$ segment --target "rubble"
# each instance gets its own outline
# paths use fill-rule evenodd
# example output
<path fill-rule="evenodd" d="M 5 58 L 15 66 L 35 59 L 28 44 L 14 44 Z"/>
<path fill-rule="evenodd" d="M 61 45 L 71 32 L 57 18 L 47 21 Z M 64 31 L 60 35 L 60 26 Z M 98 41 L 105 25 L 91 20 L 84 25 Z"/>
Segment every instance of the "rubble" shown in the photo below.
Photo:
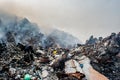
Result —
<path fill-rule="evenodd" d="M 95 70 L 109 78 L 109 80 L 118 80 L 120 79 L 119 75 L 120 69 L 120 56 L 119 58 L 120 50 L 120 46 L 119 41 L 116 41 L 116 40 L 120 35 L 120 34 L 112 35 L 111 33 L 112 37 L 110 36 L 106 37 L 108 38 L 103 38 L 103 39 L 93 44 L 88 44 L 80 45 L 77 47 L 72 49 L 68 49 L 56 47 L 55 48 L 51 46 L 47 50 L 44 48 L 40 48 L 38 47 L 37 49 L 32 46 L 25 46 L 24 44 L 20 43 L 17 44 L 13 43 L 13 41 L 7 43 L 1 42 L 0 44 L 1 50 L 0 57 L 1 55 L 0 62 L 0 79 L 8 79 L 21 80 L 21 79 L 28 80 L 31 79 L 36 80 L 40 80 L 38 79 L 45 80 L 81 80 L 86 78 L 86 74 L 84 73 L 83 68 L 86 66 L 82 63 L 78 63 L 81 61 L 81 57 L 84 55 L 88 57 L 91 61 L 90 63 Z M 28 79 L 27 78 L 28 74 L 29 75 Z"/>
<path fill-rule="evenodd" d="M 91 35 L 90 40 L 86 41 L 86 44 L 78 44 L 78 46 L 70 47 L 72 46 L 65 46 L 64 42 L 68 44 L 70 43 L 69 41 L 65 41 L 60 45 L 52 39 L 50 39 L 47 41 L 43 34 L 38 32 L 37 28 L 25 18 L 25 19 L 20 20 L 19 24 L 16 23 L 12 28 L 15 27 L 20 27 L 15 30 L 16 31 L 9 30 L 9 26 L 5 31 L 5 27 L 0 27 L 3 31 L 8 32 L 4 35 L 6 39 L 2 38 L 0 38 L 0 80 L 31 80 L 29 79 L 36 80 L 86 80 L 88 76 L 88 67 L 92 69 L 95 74 L 91 76 L 88 77 L 90 77 L 94 76 L 93 78 L 98 77 L 94 75 L 98 74 L 107 80 L 120 80 L 120 33 L 116 34 L 117 33 L 113 33 L 109 36 L 104 38 L 100 37 L 99 39 L 95 38 Z M 57 41 L 62 40 L 58 38 L 59 36 L 57 36 Z M 89 60 L 83 61 L 85 57 L 85 59 L 91 59 Z M 55 39 L 55 36 L 51 37 Z M 31 27 L 27 28 L 25 28 L 29 26 Z M 59 35 L 62 37 L 63 37 L 63 35 Z M 51 38 L 50 35 L 49 38 Z M 33 29 L 34 31 L 31 30 Z M 53 42 L 50 41 L 52 40 Z"/>

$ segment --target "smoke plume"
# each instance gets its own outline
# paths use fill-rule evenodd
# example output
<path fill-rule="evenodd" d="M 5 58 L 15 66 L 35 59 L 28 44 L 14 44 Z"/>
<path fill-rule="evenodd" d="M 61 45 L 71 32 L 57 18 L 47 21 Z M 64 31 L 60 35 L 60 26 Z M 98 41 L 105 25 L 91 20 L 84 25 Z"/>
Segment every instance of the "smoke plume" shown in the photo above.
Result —
<path fill-rule="evenodd" d="M 33 23 L 32 23 L 26 18 L 20 18 L 16 16 L 2 12 L 1 14 L 0 12 L 0 39 L 4 41 L 5 42 L 15 42 L 17 45 L 17 43 L 30 44 L 35 46 L 39 46 L 40 45 L 44 47 L 54 45 L 52 44 L 57 44 L 61 46 L 59 47 L 69 48 L 73 47 L 78 43 L 80 43 L 80 41 L 76 38 L 71 35 L 68 34 L 62 31 L 57 30 L 55 29 L 49 34 L 42 33 L 41 29 L 40 28 L 37 24 Z"/>

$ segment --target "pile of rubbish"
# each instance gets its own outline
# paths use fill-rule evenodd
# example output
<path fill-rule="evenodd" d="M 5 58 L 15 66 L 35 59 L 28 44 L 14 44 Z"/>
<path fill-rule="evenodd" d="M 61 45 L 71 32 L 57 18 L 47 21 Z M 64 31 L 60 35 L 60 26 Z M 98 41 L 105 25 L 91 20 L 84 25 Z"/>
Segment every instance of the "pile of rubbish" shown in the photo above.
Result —
<path fill-rule="evenodd" d="M 11 22 L 7 21 L 5 24 L 3 18 L 0 19 L 0 71 L 0 80 L 99 80 L 97 74 L 101 76 L 100 80 L 120 80 L 120 32 L 116 34 L 117 33 L 113 33 L 109 36 L 104 38 L 101 37 L 98 39 L 91 36 L 89 40 L 87 40 L 85 44 L 77 44 L 77 46 L 73 46 L 69 47 L 70 46 L 64 46 L 67 44 L 71 45 L 73 40 L 67 41 L 66 42 L 63 38 L 64 36 L 60 35 L 61 31 L 58 36 L 54 33 L 53 34 L 55 35 L 50 34 L 49 37 L 45 37 L 45 35 L 39 32 L 38 29 L 34 23 L 34 25 L 30 23 L 27 19 L 23 19 L 19 22 L 20 21 L 16 22 L 16 18 L 15 16 L 15 21 Z M 68 39 L 72 39 L 69 36 Z M 57 38 L 56 40 L 53 38 Z M 62 41 L 61 38 L 63 39 Z M 93 75 L 91 74 L 94 73 Z M 101 78 L 103 77 L 104 79 Z"/>
<path fill-rule="evenodd" d="M 76 62 L 79 69 L 79 64 L 74 60 L 70 59 L 69 61 L 69 57 L 67 57 L 68 52 L 69 54 L 69 50 L 67 49 L 49 47 L 49 49 L 44 49 L 41 47 L 37 47 L 39 48 L 35 49 L 31 46 L 28 45 L 26 46 L 20 43 L 19 43 L 16 45 L 15 43 L 9 42 L 6 44 L 2 42 L 0 44 L 0 76 L 0 80 L 32 80 L 30 79 L 35 80 L 63 80 L 64 76 L 66 79 L 64 80 L 70 80 L 69 78 L 73 78 L 71 80 L 77 80 L 77 78 L 80 79 L 85 76 L 83 75 L 85 74 L 79 73 L 81 72 L 75 73 L 76 71 L 72 70 L 73 74 L 68 74 L 70 73 L 68 69 L 66 68 L 65 69 L 65 64 L 67 64 L 66 67 L 74 67 L 77 65 L 73 65 L 71 66 L 71 62 L 72 63 Z M 69 64 L 70 66 L 68 66 Z"/>
<path fill-rule="evenodd" d="M 25 45 L 21 43 L 15 44 L 14 39 L 10 37 L 7 43 L 6 43 L 3 41 L 0 42 L 0 80 L 8 80 L 6 79 L 13 80 L 31 80 L 29 79 L 36 80 L 85 80 L 86 76 L 83 71 L 82 68 L 85 67 L 84 63 L 82 64 L 80 64 L 80 60 L 83 55 L 90 59 L 90 63 L 94 69 L 107 77 L 108 77 L 109 80 L 119 80 L 120 78 L 120 33 L 116 34 L 117 33 L 112 33 L 111 35 L 103 39 L 97 39 L 91 44 L 89 40 L 85 43 L 87 44 L 78 44 L 78 46 L 72 49 L 62 48 L 56 46 L 52 46 L 47 48 L 43 48 L 42 46 L 35 48 L 31 45 Z"/>
<path fill-rule="evenodd" d="M 84 45 L 83 52 L 83 53 L 91 59 L 91 64 L 94 68 L 95 69 L 106 76 L 111 80 L 119 80 L 120 78 L 120 31 L 117 35 L 116 33 L 111 33 L 111 35 L 105 38 L 100 37 L 99 39 L 95 38 L 94 39 L 92 35 L 89 40 L 86 41 L 86 45 Z"/>

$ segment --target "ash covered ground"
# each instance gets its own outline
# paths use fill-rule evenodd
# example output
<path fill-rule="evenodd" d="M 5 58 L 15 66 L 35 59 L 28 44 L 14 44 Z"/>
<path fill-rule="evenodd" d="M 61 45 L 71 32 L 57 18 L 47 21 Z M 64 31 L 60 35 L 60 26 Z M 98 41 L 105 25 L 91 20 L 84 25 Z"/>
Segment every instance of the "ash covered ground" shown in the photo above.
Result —
<path fill-rule="evenodd" d="M 68 75 L 66 72 L 66 62 L 72 60 L 78 62 L 79 58 L 83 55 L 87 56 L 91 61 L 90 63 L 94 69 L 107 77 L 108 79 L 113 80 L 120 80 L 120 33 L 112 33 L 108 36 L 104 38 L 100 37 L 95 39 L 92 35 L 89 40 L 87 40 L 85 44 L 80 44 L 80 41 L 76 38 L 71 35 L 64 32 L 63 31 L 55 30 L 48 35 L 42 33 L 40 28 L 35 24 L 30 22 L 28 19 L 24 18 L 19 18 L 15 16 L 7 14 L 3 13 L 5 14 L 0 14 L 0 80 L 24 80 L 25 76 L 29 76 L 32 80 L 81 80 L 85 80 L 85 76 L 84 73 L 79 72 L 75 72 L 74 75 L 70 73 Z M 71 55 L 71 56 L 68 55 L 72 54 Z"/>

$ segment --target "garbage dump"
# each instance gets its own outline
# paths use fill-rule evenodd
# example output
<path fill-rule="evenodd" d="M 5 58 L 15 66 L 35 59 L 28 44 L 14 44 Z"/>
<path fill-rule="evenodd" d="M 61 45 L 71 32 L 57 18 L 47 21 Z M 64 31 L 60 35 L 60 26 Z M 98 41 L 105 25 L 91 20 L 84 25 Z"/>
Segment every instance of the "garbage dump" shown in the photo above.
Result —
<path fill-rule="evenodd" d="M 43 39 L 44 34 L 37 32 L 37 29 L 26 19 L 22 19 L 24 20 L 19 24 L 17 21 L 13 26 L 13 23 L 8 24 L 7 28 L 6 25 L 2 24 L 2 20 L 0 19 L 1 21 L 0 26 L 0 30 L 2 30 L 6 32 L 7 33 L 3 36 L 5 37 L 0 37 L 0 80 L 120 80 L 120 33 L 113 33 L 109 36 L 104 38 L 100 37 L 99 39 L 95 38 L 94 39 L 92 35 L 89 40 L 87 40 L 85 44 L 79 44 L 76 46 L 68 48 L 62 47 L 63 44 L 58 43 L 53 41 L 54 43 L 48 45 L 43 46 Z M 8 28 L 9 25 L 14 27 L 15 29 Z M 30 26 L 33 26 L 32 29 L 34 30 L 31 30 Z M 48 44 L 49 40 L 48 40 L 47 44 Z"/>

